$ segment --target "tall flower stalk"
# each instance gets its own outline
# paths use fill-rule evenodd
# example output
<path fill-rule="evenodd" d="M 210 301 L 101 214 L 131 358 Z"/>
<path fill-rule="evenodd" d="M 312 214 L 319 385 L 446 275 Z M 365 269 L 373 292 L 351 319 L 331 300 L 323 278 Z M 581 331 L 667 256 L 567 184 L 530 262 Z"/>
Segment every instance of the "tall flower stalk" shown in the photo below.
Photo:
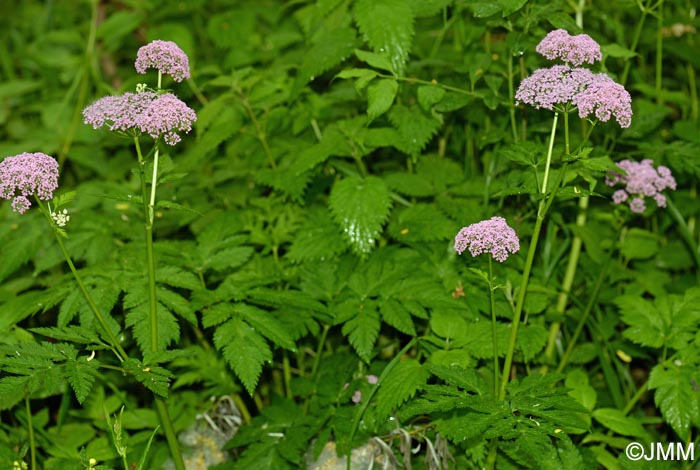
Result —
<path fill-rule="evenodd" d="M 171 75 L 177 83 L 190 77 L 189 62 L 185 53 L 173 42 L 156 40 L 139 49 L 135 63 L 136 72 L 144 74 L 150 68 L 157 69 L 157 88 L 152 90 L 143 85 L 137 86 L 137 92 L 102 98 L 84 110 L 85 122 L 95 128 L 106 126 L 111 130 L 133 139 L 138 161 L 145 236 L 148 293 L 149 341 L 151 346 L 142 352 L 146 357 L 158 353 L 165 345 L 160 345 L 158 327 L 158 306 L 153 233 L 154 229 L 160 142 L 173 146 L 181 141 L 180 132 L 189 132 L 196 117 L 195 112 L 173 94 L 162 90 L 163 74 Z M 178 443 L 165 401 L 155 395 L 156 406 L 177 470 L 185 469 Z M 146 160 L 141 149 L 140 138 L 144 133 L 154 139 L 153 156 L 153 169 L 150 178 L 150 195 L 147 189 L 149 178 L 146 174 Z"/>

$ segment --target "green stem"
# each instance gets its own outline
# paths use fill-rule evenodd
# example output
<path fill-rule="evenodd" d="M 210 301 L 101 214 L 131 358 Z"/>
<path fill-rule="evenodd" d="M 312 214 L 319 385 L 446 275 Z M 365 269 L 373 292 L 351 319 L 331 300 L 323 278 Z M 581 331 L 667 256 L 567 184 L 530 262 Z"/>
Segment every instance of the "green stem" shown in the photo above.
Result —
<path fill-rule="evenodd" d="M 558 117 L 558 113 L 555 111 L 546 162 L 545 173 L 541 190 L 541 198 L 539 204 L 535 225 L 526 260 L 516 303 L 516 308 L 513 317 L 508 347 L 501 378 L 501 384 L 499 396 L 499 400 L 505 400 L 506 388 L 509 380 L 519 326 L 530 275 L 541 230 L 547 210 L 549 206 L 546 199 L 548 174 L 551 161 Z"/>
<path fill-rule="evenodd" d="M 510 105 L 509 112 L 513 137 L 514 142 L 518 143 L 519 138 L 516 120 L 515 111 L 514 84 L 513 61 L 513 54 L 509 52 L 509 58 L 507 62 L 508 72 L 508 81 L 509 101 Z"/>
<path fill-rule="evenodd" d="M 29 439 L 30 448 L 31 470 L 37 470 L 36 447 L 32 416 L 30 404 L 29 393 L 25 394 L 25 407 L 27 418 L 28 433 Z"/>
<path fill-rule="evenodd" d="M 661 0 L 658 7 L 657 24 L 656 58 L 655 67 L 655 88 L 656 100 L 658 104 L 662 104 L 663 100 L 661 92 L 662 90 L 663 55 L 663 35 L 662 31 L 663 25 L 663 0 Z"/>
<path fill-rule="evenodd" d="M 632 42 L 629 49 L 633 52 L 636 52 L 637 47 L 643 28 L 644 23 L 646 19 L 648 12 L 646 8 L 642 8 L 642 14 L 640 19 L 635 30 Z M 631 60 L 627 60 L 620 78 L 620 84 L 624 86 L 628 77 L 630 69 L 632 63 Z"/>
<path fill-rule="evenodd" d="M 608 260 L 600 271 L 595 285 L 585 309 L 572 336 L 568 342 L 566 351 L 564 353 L 556 370 L 557 373 L 561 373 L 567 364 L 571 354 L 592 310 L 601 288 L 604 280 L 607 275 L 607 271 L 613 257 L 609 257 Z"/>
<path fill-rule="evenodd" d="M 700 268 L 700 252 L 697 244 L 696 243 L 691 230 L 679 210 L 670 197 L 667 197 L 667 206 L 671 215 L 677 223 L 677 227 L 682 237 L 688 246 L 688 248 L 697 267 Z"/>
<path fill-rule="evenodd" d="M 470 96 L 475 96 L 475 92 L 447 85 L 442 84 L 435 80 L 429 81 L 410 77 L 406 77 L 398 76 L 387 74 L 381 74 L 381 73 L 376 76 L 383 78 L 391 79 L 408 83 L 414 84 L 418 84 L 436 86 L 440 87 L 448 91 L 452 91 L 458 93 Z"/>
<path fill-rule="evenodd" d="M 78 285 L 94 316 L 104 331 L 110 343 L 112 350 L 119 360 L 121 362 L 129 358 L 109 327 L 105 318 L 97 306 L 74 265 L 73 261 L 64 244 L 60 234 L 57 230 L 51 217 L 47 209 L 39 198 L 34 198 L 39 206 L 42 213 L 44 214 L 52 228 L 56 239 L 67 263 Z"/>
<path fill-rule="evenodd" d="M 491 318 L 492 339 L 493 351 L 494 396 L 498 396 L 499 384 L 498 348 L 497 339 L 497 323 L 495 305 L 495 288 L 493 280 L 493 264 L 492 257 L 488 255 L 489 275 L 489 288 L 490 296 Z"/>
<path fill-rule="evenodd" d="M 155 198 L 157 181 L 158 153 L 157 141 L 154 154 L 154 165 L 150 198 L 147 198 L 145 167 L 145 161 L 142 154 L 138 138 L 134 136 L 134 141 L 138 159 L 142 201 L 144 216 L 148 278 L 149 302 L 149 312 L 151 339 L 151 352 L 155 353 L 159 351 L 158 339 L 156 283 L 155 278 L 155 262 L 153 246 L 153 231 Z M 175 465 L 176 470 L 186 470 L 177 437 L 167 407 L 165 400 L 161 397 L 154 395 L 157 413 L 167 441 L 171 456 Z M 159 75 L 159 89 L 160 87 L 160 73 Z"/>

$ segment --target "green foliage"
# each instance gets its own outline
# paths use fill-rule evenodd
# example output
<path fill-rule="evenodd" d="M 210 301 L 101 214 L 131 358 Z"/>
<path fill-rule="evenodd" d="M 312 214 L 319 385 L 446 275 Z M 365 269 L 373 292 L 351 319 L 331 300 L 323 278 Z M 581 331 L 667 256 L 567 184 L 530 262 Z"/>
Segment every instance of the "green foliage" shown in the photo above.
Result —
<path fill-rule="evenodd" d="M 342 458 L 354 449 L 373 448 L 375 469 L 387 461 L 401 468 L 633 468 L 623 454 L 628 442 L 692 442 L 700 428 L 698 198 L 695 183 L 700 172 L 697 77 L 700 67 L 687 1 L 645 2 L 645 12 L 612 1 L 589 8 L 567 1 L 344 0 L 167 2 L 41 2 L 29 0 L 0 19 L 0 101 L 0 157 L 39 150 L 57 158 L 61 176 L 50 209 L 69 211 L 70 222 L 55 232 L 34 200 L 27 214 L 14 213 L 8 200 L 0 205 L 0 469 L 37 458 L 37 468 L 57 469 L 111 468 L 163 468 L 169 449 L 162 433 L 192 437 L 212 432 L 224 439 L 208 455 L 222 455 L 215 468 L 298 469 L 324 458 Z M 538 210 L 553 113 L 514 102 L 521 80 L 551 63 L 535 52 L 541 38 L 556 27 L 587 34 L 600 43 L 604 61 L 591 69 L 609 74 L 631 93 L 634 113 L 630 128 L 579 119 L 577 111 L 558 114 L 545 214 Z M 148 136 L 139 137 L 142 167 L 131 139 L 82 124 L 82 109 L 102 96 L 134 91 L 140 82 L 155 87 L 156 71 L 136 75 L 133 66 L 137 48 L 154 39 L 175 41 L 189 57 L 192 78 L 180 83 L 163 74 L 162 88 L 176 94 L 198 114 L 193 128 L 175 147 L 160 142 L 151 247 L 144 236 L 156 146 Z M 649 199 L 642 215 L 614 203 L 605 179 L 620 160 L 646 158 L 671 169 L 676 183 L 664 209 Z M 488 255 L 455 254 L 452 244 L 459 228 L 495 216 L 504 216 L 519 236 L 521 249 L 502 263 L 492 263 L 495 322 L 492 329 Z M 526 264 L 530 277 L 517 337 L 510 337 Z M 504 397 L 497 397 L 506 353 L 514 352 Z M 545 217 L 531 267 L 527 257 L 539 215 Z M 157 403 L 167 408 L 174 426 L 158 430 Z M 62 242 L 83 285 L 76 281 L 57 240 Z"/>

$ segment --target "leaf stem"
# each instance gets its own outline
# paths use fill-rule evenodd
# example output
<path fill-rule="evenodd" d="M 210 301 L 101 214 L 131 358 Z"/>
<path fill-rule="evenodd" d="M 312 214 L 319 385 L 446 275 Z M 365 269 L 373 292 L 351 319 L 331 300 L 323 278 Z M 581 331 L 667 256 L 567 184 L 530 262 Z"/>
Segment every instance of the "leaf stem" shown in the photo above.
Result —
<path fill-rule="evenodd" d="M 497 323 L 495 305 L 495 288 L 493 278 L 493 264 L 492 257 L 488 255 L 489 277 L 489 288 L 490 296 L 491 318 L 492 339 L 493 351 L 493 358 L 494 378 L 493 376 L 494 384 L 494 397 L 498 396 L 499 384 L 498 346 L 497 337 Z"/>

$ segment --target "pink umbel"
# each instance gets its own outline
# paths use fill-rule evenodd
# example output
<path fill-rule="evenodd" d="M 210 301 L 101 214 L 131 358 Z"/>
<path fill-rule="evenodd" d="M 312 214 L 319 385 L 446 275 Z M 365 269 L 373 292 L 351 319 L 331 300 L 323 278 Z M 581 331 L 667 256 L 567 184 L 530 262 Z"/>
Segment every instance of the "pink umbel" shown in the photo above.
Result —
<path fill-rule="evenodd" d="M 536 47 L 536 51 L 548 59 L 551 60 L 559 59 L 568 64 L 579 66 L 585 63 L 592 64 L 603 59 L 599 44 L 589 36 L 585 34 L 571 35 L 564 29 L 558 29 L 548 33 Z"/>
<path fill-rule="evenodd" d="M 35 196 L 42 200 L 49 200 L 53 199 L 53 193 L 58 187 L 59 167 L 55 159 L 43 153 L 24 153 L 6 158 L 0 162 L 0 197 L 6 199 L 12 199 L 12 206 L 14 211 L 23 214 L 32 205 L 27 196 Z"/>
<path fill-rule="evenodd" d="M 483 253 L 490 253 L 494 260 L 501 262 L 506 260 L 510 253 L 515 253 L 520 250 L 519 240 L 514 230 L 509 226 L 504 218 L 500 217 L 492 217 L 491 219 L 485 220 L 462 228 L 456 236 L 455 241 L 454 248 L 460 255 L 468 248 L 473 258 Z"/>
<path fill-rule="evenodd" d="M 138 73 L 145 74 L 148 68 L 152 68 L 157 69 L 160 73 L 171 75 L 175 81 L 180 82 L 190 77 L 189 61 L 187 56 L 176 43 L 169 41 L 155 40 L 150 43 L 140 48 L 137 53 L 137 58 L 135 62 L 135 68 Z"/>
<path fill-rule="evenodd" d="M 606 185 L 611 186 L 623 185 L 625 189 L 618 189 L 613 195 L 613 202 L 618 205 L 628 200 L 631 211 L 637 213 L 643 213 L 646 208 L 644 199 L 648 197 L 654 199 L 659 207 L 666 207 L 666 197 L 660 192 L 667 189 L 676 190 L 676 182 L 669 168 L 662 166 L 654 168 L 652 160 L 646 159 L 639 162 L 625 160 L 618 162 L 617 166 L 624 170 L 625 174 L 618 172 L 611 172 L 606 179 Z"/>

